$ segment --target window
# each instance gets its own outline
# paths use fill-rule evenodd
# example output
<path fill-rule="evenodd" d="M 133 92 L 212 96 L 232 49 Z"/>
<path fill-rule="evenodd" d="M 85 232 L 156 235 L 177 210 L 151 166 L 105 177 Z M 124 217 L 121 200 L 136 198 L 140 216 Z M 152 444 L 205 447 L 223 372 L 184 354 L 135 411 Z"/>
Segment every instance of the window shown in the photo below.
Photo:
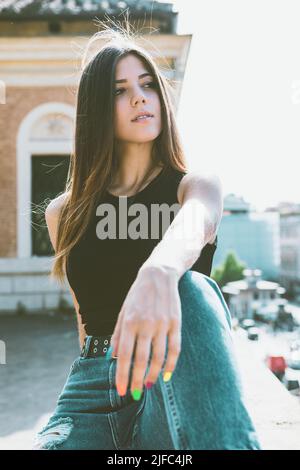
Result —
<path fill-rule="evenodd" d="M 50 200 L 54 198 L 64 191 L 69 167 L 69 155 L 33 155 L 31 168 L 32 173 L 31 184 L 31 225 L 32 255 L 41 256 L 49 256 L 54 254 L 54 252 L 49 236 L 44 215 L 44 211 L 41 207 L 37 207 L 40 203 L 44 209 L 46 206 L 45 200 Z"/>

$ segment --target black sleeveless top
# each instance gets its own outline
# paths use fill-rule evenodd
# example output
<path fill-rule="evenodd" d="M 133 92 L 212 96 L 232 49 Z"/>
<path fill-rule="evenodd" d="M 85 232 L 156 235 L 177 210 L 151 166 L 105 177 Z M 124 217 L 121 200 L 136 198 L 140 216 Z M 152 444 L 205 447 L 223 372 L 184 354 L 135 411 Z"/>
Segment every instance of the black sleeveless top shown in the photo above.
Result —
<path fill-rule="evenodd" d="M 106 191 L 104 196 L 98 199 L 93 217 L 84 234 L 70 252 L 66 264 L 66 272 L 68 281 L 74 292 L 79 305 L 79 312 L 82 318 L 82 322 L 88 335 L 105 335 L 112 334 L 122 305 L 130 288 L 136 277 L 139 269 L 149 256 L 154 248 L 159 242 L 167 228 L 172 222 L 180 207 L 177 197 L 177 189 L 181 179 L 186 173 L 167 166 L 143 189 L 133 196 L 124 197 L 115 196 Z M 140 232 L 140 237 L 129 236 L 119 237 L 119 210 L 123 216 L 126 211 L 126 229 L 130 226 L 133 220 L 139 219 L 140 211 L 129 212 L 132 205 L 142 203 L 148 218 L 148 229 L 146 235 L 142 228 L 135 225 L 136 232 Z M 170 208 L 174 203 L 175 210 L 169 210 L 170 217 L 167 226 L 163 225 L 160 218 L 158 234 L 154 235 L 151 231 L 151 204 L 168 204 Z M 203 249 L 199 257 L 190 269 L 203 273 L 210 276 L 213 256 L 217 246 L 217 237 L 214 244 L 207 244 Z M 113 219 L 116 223 L 116 237 L 112 239 L 111 230 L 109 232 L 111 238 L 106 238 L 99 236 L 101 226 L 102 234 L 105 220 L 107 221 L 108 212 L 104 210 L 104 203 L 109 205 L 116 215 Z M 119 209 L 119 201 L 122 197 L 122 204 L 128 204 L 125 212 L 123 206 Z M 96 211 L 100 205 L 102 209 L 101 215 L 97 215 Z"/>

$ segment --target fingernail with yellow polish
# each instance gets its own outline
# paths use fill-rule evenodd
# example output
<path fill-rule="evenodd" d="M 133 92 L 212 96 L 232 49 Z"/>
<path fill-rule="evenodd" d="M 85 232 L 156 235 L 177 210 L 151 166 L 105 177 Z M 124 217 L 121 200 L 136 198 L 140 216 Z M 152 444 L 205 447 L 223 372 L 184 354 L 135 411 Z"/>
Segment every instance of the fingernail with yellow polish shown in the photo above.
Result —
<path fill-rule="evenodd" d="M 164 382 L 166 382 L 170 380 L 172 375 L 172 372 L 165 372 L 163 378 Z"/>
<path fill-rule="evenodd" d="M 137 389 L 135 389 L 132 393 L 132 395 L 134 399 L 135 400 L 139 400 L 141 396 L 141 390 Z"/>

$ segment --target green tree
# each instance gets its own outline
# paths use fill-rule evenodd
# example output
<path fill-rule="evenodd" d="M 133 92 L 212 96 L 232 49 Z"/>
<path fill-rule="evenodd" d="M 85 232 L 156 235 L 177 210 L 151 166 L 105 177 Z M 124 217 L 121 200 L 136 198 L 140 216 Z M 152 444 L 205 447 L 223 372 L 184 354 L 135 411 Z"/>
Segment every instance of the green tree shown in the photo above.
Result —
<path fill-rule="evenodd" d="M 244 278 L 243 270 L 247 268 L 246 264 L 242 263 L 238 258 L 234 251 L 229 251 L 223 263 L 214 269 L 211 276 L 217 283 L 221 287 L 222 287 L 229 282 L 240 280 Z"/>

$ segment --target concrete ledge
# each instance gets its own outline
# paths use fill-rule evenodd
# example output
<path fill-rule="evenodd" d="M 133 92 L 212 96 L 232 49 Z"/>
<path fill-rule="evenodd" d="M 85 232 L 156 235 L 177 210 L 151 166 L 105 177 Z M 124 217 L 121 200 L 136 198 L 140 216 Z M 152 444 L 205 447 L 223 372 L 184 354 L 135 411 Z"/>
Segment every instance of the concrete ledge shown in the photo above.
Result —
<path fill-rule="evenodd" d="M 73 302 L 69 288 L 69 284 L 66 278 L 64 286 L 59 283 L 50 277 L 50 270 L 54 259 L 50 257 L 33 257 L 27 258 L 0 258 L 0 314 L 7 313 L 15 314 L 19 302 L 31 313 L 41 313 L 41 311 L 47 311 L 59 308 L 62 299 L 67 303 L 69 307 L 73 307 Z"/>
<path fill-rule="evenodd" d="M 300 450 L 300 398 L 292 395 L 267 367 L 261 360 L 258 353 L 256 342 L 249 341 L 244 335 L 244 331 L 239 328 L 232 332 L 237 354 L 237 360 L 239 364 L 246 399 L 248 403 L 248 408 L 257 430 L 263 450 Z"/>
<path fill-rule="evenodd" d="M 49 272 L 54 258 L 48 257 L 43 257 L 31 256 L 33 257 L 17 258 L 0 258 L 0 275 L 12 274 L 19 273 L 17 274 L 32 273 L 45 273 Z"/>

